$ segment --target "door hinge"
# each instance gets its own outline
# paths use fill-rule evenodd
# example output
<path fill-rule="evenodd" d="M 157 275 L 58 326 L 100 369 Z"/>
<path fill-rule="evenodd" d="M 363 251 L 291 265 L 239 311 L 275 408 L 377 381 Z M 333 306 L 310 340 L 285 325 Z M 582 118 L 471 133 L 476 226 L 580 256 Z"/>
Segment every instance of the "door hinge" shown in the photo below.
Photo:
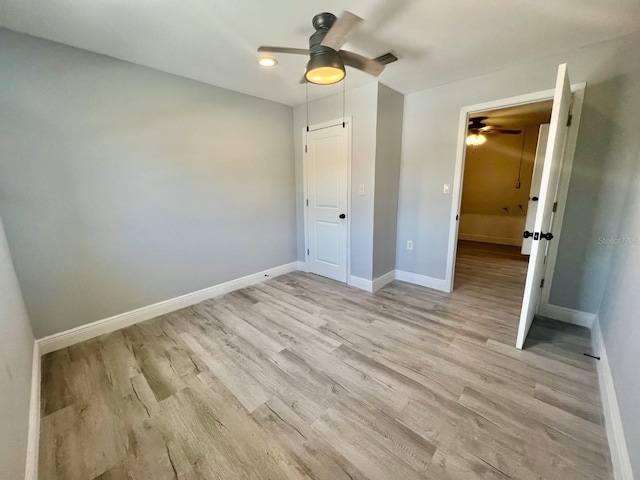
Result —
<path fill-rule="evenodd" d="M 541 279 L 540 288 L 543 288 L 544 286 L 545 279 L 543 277 L 542 281 Z"/>
<path fill-rule="evenodd" d="M 310 255 L 310 251 L 311 250 L 307 249 L 307 255 Z"/>
<path fill-rule="evenodd" d="M 570 113 L 569 113 L 566 126 L 569 127 L 571 126 L 572 122 L 573 115 Z"/>
<path fill-rule="evenodd" d="M 309 204 L 309 200 L 307 199 L 306 199 L 306 204 L 307 208 Z"/>
<path fill-rule="evenodd" d="M 308 148 L 306 144 L 305 147 L 305 153 L 308 153 Z"/>
<path fill-rule="evenodd" d="M 558 202 L 554 202 L 553 207 L 552 213 L 553 211 L 553 213 L 557 212 Z"/>

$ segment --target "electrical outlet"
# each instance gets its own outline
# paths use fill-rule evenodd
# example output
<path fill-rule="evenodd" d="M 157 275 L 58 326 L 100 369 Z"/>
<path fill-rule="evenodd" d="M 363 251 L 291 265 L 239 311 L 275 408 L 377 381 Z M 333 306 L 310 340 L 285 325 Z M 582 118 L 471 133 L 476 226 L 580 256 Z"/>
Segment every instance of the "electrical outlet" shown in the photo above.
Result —
<path fill-rule="evenodd" d="M 407 250 L 413 250 L 413 242 L 412 240 L 408 240 L 407 243 Z"/>
<path fill-rule="evenodd" d="M 449 194 L 450 192 L 450 185 L 448 184 L 444 184 L 443 189 L 443 193 L 445 194 Z"/>

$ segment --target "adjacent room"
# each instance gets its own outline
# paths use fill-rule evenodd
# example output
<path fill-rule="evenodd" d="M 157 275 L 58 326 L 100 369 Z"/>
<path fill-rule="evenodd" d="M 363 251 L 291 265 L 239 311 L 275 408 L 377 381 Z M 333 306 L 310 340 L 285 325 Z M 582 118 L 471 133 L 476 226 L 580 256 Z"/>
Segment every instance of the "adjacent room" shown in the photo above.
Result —
<path fill-rule="evenodd" d="M 0 0 L 0 480 L 313 479 L 459 479 L 632 480 L 640 477 L 640 382 L 636 341 L 640 340 L 640 136 L 640 4 L 635 0 L 478 4 L 469 0 L 444 1 L 260 2 L 92 2 Z"/>

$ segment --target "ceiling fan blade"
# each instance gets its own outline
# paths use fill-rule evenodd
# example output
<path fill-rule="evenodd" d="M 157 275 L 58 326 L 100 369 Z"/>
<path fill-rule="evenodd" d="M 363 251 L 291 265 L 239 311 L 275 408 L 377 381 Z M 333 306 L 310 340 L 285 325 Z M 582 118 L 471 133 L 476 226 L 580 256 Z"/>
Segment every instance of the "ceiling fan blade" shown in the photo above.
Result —
<path fill-rule="evenodd" d="M 515 134 L 513 135 L 519 134 L 523 131 L 519 130 L 513 129 L 507 129 L 494 126 L 485 126 L 479 130 L 481 134 L 482 133 L 488 133 L 511 134 Z"/>
<path fill-rule="evenodd" d="M 304 55 L 308 56 L 310 53 L 308 49 L 290 48 L 285 47 L 263 46 L 258 47 L 258 52 L 282 53 L 291 54 L 295 54 Z"/>
<path fill-rule="evenodd" d="M 375 61 L 382 64 L 382 65 L 386 65 L 394 62 L 398 60 L 398 57 L 394 54 L 391 52 L 387 53 L 373 59 Z"/>
<path fill-rule="evenodd" d="M 522 131 L 522 130 L 501 129 L 498 129 L 497 131 L 502 134 L 508 134 L 517 135 L 523 132 Z"/>
<path fill-rule="evenodd" d="M 363 22 L 363 19 L 350 12 L 345 11 L 335 22 L 329 30 L 322 42 L 321 45 L 339 51 L 345 43 L 348 36 L 356 26 Z"/>
<path fill-rule="evenodd" d="M 376 61 L 346 50 L 340 50 L 339 54 L 344 64 L 363 71 L 374 76 L 379 76 L 384 71 L 385 67 L 384 65 Z"/>

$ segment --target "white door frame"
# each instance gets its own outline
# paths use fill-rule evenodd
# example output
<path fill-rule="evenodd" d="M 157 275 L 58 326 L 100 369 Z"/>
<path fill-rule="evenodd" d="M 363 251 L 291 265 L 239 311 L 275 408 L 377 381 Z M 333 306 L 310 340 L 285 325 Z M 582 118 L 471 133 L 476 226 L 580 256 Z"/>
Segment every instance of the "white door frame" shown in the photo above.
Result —
<path fill-rule="evenodd" d="M 352 203 L 351 194 L 351 177 L 352 155 L 352 116 L 346 116 L 346 117 L 316 124 L 309 126 L 309 132 L 317 130 L 342 125 L 344 121 L 347 132 L 347 214 L 347 254 L 346 258 L 347 266 L 347 284 L 349 281 L 351 269 L 350 260 L 351 234 L 351 207 Z M 309 271 L 309 239 L 308 216 L 307 199 L 308 201 L 308 165 L 307 152 L 305 147 L 307 144 L 307 128 L 306 126 L 301 129 L 302 133 L 302 144 L 303 192 L 304 232 L 304 252 L 305 258 L 304 267 L 304 271 Z"/>
<path fill-rule="evenodd" d="M 468 133 L 468 116 L 474 113 L 554 99 L 555 89 L 550 89 L 528 94 L 463 107 L 460 113 L 459 128 L 454 178 L 452 189 L 452 202 L 446 276 L 445 283 L 448 292 L 453 292 L 458 236 L 459 219 L 461 205 L 466 147 L 465 139 Z M 546 270 L 552 273 L 545 280 L 540 302 L 540 312 L 544 314 L 557 307 L 549 305 L 549 297 L 557 256 L 559 243 L 577 140 L 578 128 L 568 128 L 564 159 L 557 194 L 558 208 L 554 215 L 554 232 L 557 227 L 557 234 L 549 246 Z M 572 118 L 572 126 L 577 127 L 580 122 L 586 82 L 571 85 L 573 95 Z"/>

